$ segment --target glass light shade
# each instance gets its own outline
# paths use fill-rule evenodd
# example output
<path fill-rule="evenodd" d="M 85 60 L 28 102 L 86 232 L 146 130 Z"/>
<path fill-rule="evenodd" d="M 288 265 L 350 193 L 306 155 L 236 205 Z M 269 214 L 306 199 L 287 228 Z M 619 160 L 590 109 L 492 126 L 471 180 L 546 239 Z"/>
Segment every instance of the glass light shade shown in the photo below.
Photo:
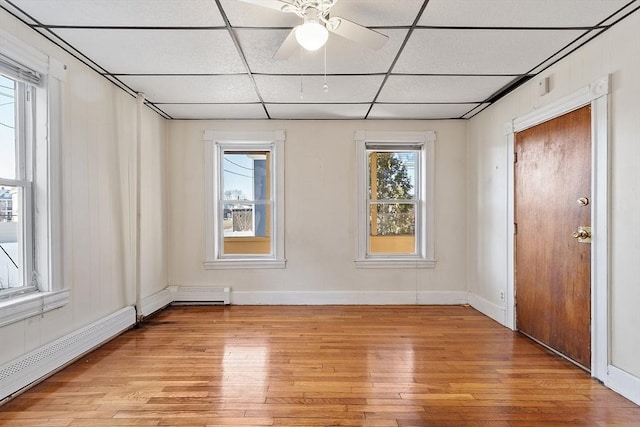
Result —
<path fill-rule="evenodd" d="M 298 43 L 305 49 L 310 51 L 314 51 L 320 48 L 327 42 L 328 36 L 328 30 L 322 25 L 316 21 L 310 20 L 298 26 L 295 31 L 295 36 Z"/>

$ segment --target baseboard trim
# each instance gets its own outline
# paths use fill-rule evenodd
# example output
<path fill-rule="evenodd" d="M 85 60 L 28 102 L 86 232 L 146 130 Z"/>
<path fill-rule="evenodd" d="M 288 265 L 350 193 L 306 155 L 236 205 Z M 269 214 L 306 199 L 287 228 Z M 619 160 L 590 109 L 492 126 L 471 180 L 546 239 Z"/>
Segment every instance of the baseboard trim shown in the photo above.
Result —
<path fill-rule="evenodd" d="M 614 391 L 638 405 L 640 405 L 640 378 L 633 375 L 623 370 L 609 364 L 605 385 Z"/>
<path fill-rule="evenodd" d="M 38 382 L 46 378 L 80 357 L 134 325 L 136 320 L 134 307 L 126 307 L 89 325 L 60 338 L 0 367 L 0 402 L 12 397 Z"/>
<path fill-rule="evenodd" d="M 508 328 L 506 320 L 507 312 L 506 307 L 502 307 L 479 296 L 471 293 L 469 293 L 468 297 L 469 303 L 472 307 L 487 316 L 504 326 Z"/>
<path fill-rule="evenodd" d="M 427 291 L 423 292 L 418 292 L 417 304 L 424 305 L 459 305 L 468 304 L 468 293 L 465 291 Z"/>
<path fill-rule="evenodd" d="M 172 302 L 193 303 L 199 303 L 222 304 L 226 305 L 230 303 L 231 299 L 230 295 L 231 291 L 229 287 L 197 286 L 170 286 L 169 289 L 172 295 Z"/>
<path fill-rule="evenodd" d="M 142 301 L 142 305 L 141 310 L 143 316 L 148 316 L 172 303 L 174 299 L 172 293 L 169 289 L 165 288 L 163 290 L 145 298 Z"/>
<path fill-rule="evenodd" d="M 231 303 L 237 305 L 417 305 L 427 305 L 431 304 L 438 305 L 458 305 L 467 303 L 467 292 L 395 292 L 391 291 L 385 292 L 279 292 L 255 292 L 233 291 L 231 295 Z"/>

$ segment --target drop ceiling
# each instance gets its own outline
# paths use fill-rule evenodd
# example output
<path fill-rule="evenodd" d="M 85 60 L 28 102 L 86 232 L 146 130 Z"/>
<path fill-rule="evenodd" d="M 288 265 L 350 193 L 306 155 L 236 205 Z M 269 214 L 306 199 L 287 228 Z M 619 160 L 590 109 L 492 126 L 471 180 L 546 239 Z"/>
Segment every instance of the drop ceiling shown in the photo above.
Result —
<path fill-rule="evenodd" d="M 0 6 L 129 93 L 144 92 L 147 105 L 169 119 L 467 119 L 615 24 L 640 8 L 640 0 L 338 0 L 331 13 L 386 34 L 390 40 L 377 52 L 331 33 L 325 50 L 298 52 L 287 60 L 276 60 L 272 57 L 293 27 L 301 23 L 299 17 L 236 0 L 0 0 Z M 326 81 L 329 91 L 322 90 Z"/>

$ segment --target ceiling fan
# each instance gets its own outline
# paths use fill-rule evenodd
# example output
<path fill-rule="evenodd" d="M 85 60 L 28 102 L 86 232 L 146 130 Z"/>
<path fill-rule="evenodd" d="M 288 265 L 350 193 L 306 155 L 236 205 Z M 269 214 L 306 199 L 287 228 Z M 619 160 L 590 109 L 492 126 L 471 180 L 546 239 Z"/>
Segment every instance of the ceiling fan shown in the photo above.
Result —
<path fill-rule="evenodd" d="M 330 10 L 338 0 L 241 0 L 241 1 L 288 13 L 293 13 L 303 19 L 303 23 L 293 28 L 274 56 L 274 59 L 286 59 L 291 55 L 298 45 L 309 51 L 313 51 L 323 47 L 327 40 L 329 31 L 333 33 L 361 44 L 375 50 L 380 49 L 388 41 L 388 36 L 343 18 L 335 16 L 330 16 Z"/>

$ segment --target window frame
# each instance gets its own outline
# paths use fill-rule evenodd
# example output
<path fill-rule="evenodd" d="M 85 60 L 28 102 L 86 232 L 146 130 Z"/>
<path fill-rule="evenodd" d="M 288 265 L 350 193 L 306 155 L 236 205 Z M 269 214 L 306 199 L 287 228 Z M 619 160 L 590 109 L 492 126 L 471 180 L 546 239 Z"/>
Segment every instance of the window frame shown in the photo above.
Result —
<path fill-rule="evenodd" d="M 436 263 L 434 255 L 434 201 L 435 163 L 434 159 L 436 135 L 435 131 L 371 131 L 359 130 L 355 132 L 356 154 L 356 182 L 357 208 L 356 217 L 357 239 L 357 250 L 355 264 L 357 268 L 434 268 Z M 369 188 L 368 145 L 379 145 L 381 149 L 401 151 L 409 145 L 419 147 L 419 160 L 416 165 L 416 253 L 408 254 L 369 254 L 369 219 L 370 211 Z"/>
<path fill-rule="evenodd" d="M 205 254 L 204 269 L 229 269 L 266 268 L 273 269 L 286 267 L 286 260 L 284 254 L 284 150 L 285 134 L 284 130 L 244 132 L 206 130 L 203 137 L 205 148 Z M 270 199 L 273 205 L 270 225 L 271 229 L 271 254 L 223 254 L 223 240 L 224 200 L 222 200 L 223 184 L 222 178 L 224 155 L 225 150 L 236 151 L 258 150 L 270 152 L 271 178 L 271 190 Z"/>
<path fill-rule="evenodd" d="M 30 86 L 30 107 L 23 113 L 32 115 L 20 138 L 25 138 L 19 156 L 24 156 L 24 169 L 19 176 L 27 187 L 23 203 L 28 213 L 23 213 L 26 219 L 25 230 L 25 278 L 32 292 L 5 293 L 0 300 L 0 327 L 44 313 L 63 306 L 69 302 L 70 290 L 64 287 L 62 271 L 61 208 L 60 142 L 62 117 L 61 82 L 66 78 L 66 66 L 55 59 L 44 54 L 0 29 L 0 55 L 9 66 L 5 68 L 3 74 L 15 81 L 21 81 Z"/>
<path fill-rule="evenodd" d="M 17 210 L 21 218 L 18 224 L 18 265 L 20 286 L 10 290 L 0 290 L 0 302 L 10 300 L 16 297 L 30 294 L 39 290 L 33 278 L 34 262 L 33 251 L 34 247 L 33 216 L 33 177 L 31 164 L 34 140 L 33 136 L 34 100 L 35 90 L 31 84 L 7 76 L 14 84 L 15 90 L 14 94 L 15 112 L 14 128 L 15 136 L 15 175 L 13 179 L 0 177 L 0 185 L 13 187 L 19 189 L 20 195 L 18 206 L 13 206 L 11 210 Z"/>

